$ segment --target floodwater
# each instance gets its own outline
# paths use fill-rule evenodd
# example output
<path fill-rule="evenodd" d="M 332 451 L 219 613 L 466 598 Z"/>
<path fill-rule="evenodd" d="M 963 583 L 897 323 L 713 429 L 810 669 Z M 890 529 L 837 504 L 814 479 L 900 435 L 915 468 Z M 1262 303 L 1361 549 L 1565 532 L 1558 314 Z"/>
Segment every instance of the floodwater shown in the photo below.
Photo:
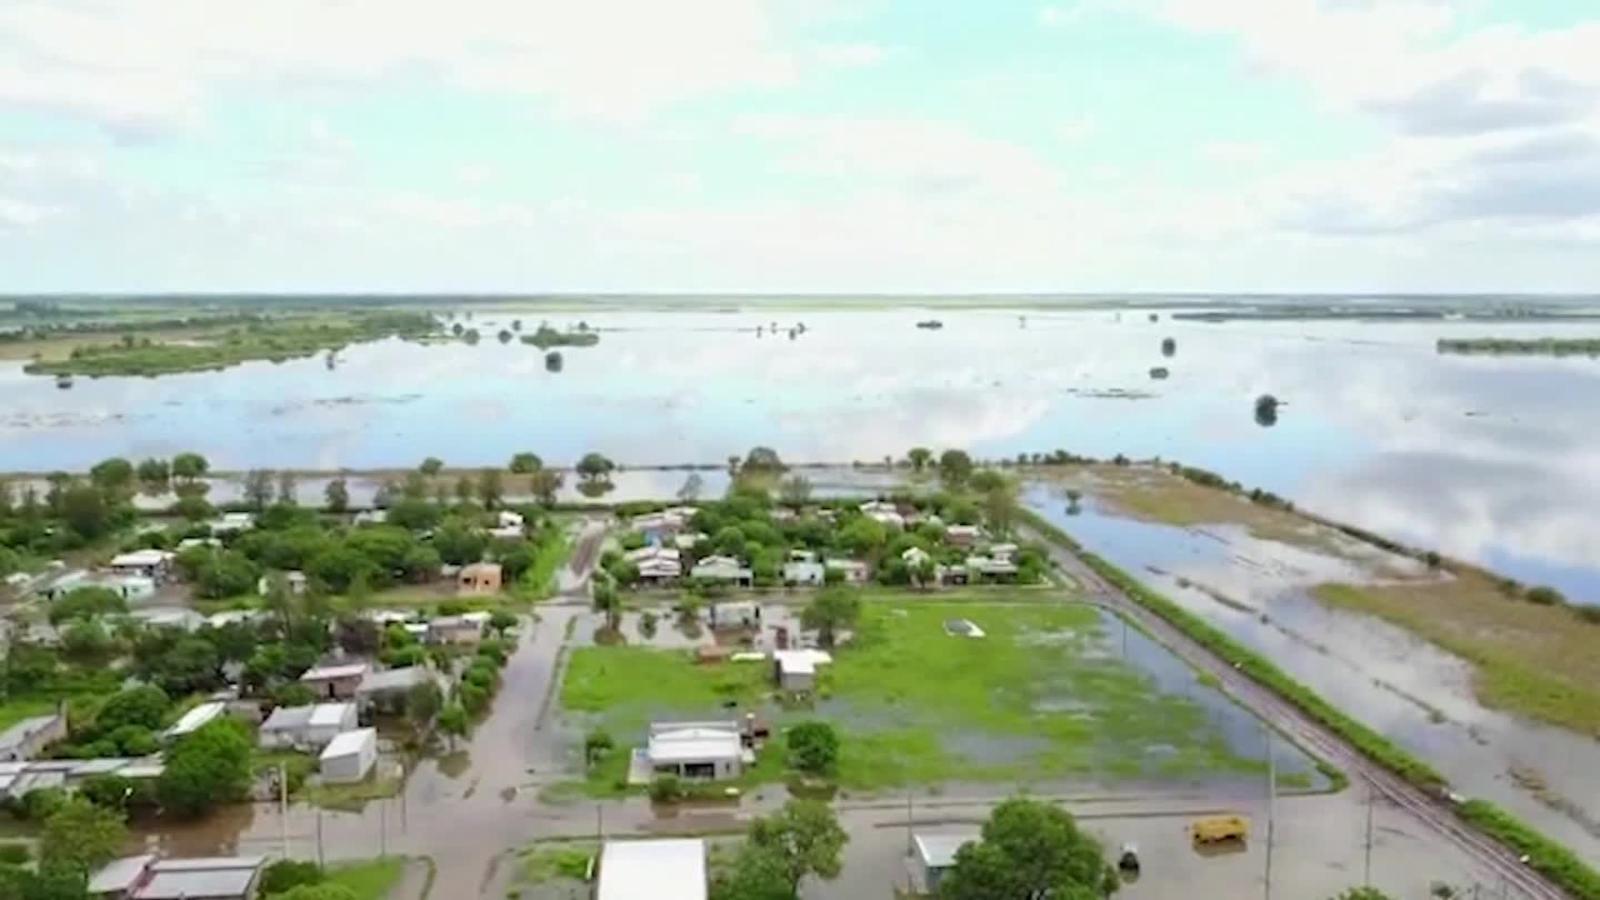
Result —
<path fill-rule="evenodd" d="M 1328 581 L 1359 582 L 1370 578 L 1370 569 L 1350 561 L 1271 541 L 1257 540 L 1235 526 L 1182 528 L 1112 515 L 1089 498 L 1078 515 L 1066 514 L 1067 500 L 1052 487 L 1034 484 L 1025 494 L 1026 503 L 1086 545 L 1265 655 L 1338 706 L 1436 766 L 1462 794 L 1491 798 L 1583 854 L 1600 857 L 1600 741 L 1488 709 L 1473 697 L 1469 667 L 1462 661 L 1386 622 L 1321 605 L 1307 594 L 1310 587 Z M 1527 787 L 1536 780 L 1548 788 L 1542 798 Z M 1390 557 L 1383 565 L 1404 566 L 1411 563 Z"/>
<path fill-rule="evenodd" d="M 776 447 L 786 459 L 843 463 L 899 457 L 912 445 L 959 446 L 992 458 L 1059 447 L 1091 455 L 1176 458 L 1282 494 L 1317 512 L 1481 563 L 1530 583 L 1551 583 L 1574 597 L 1600 602 L 1600 482 L 1590 471 L 1600 444 L 1600 406 L 1582 401 L 1600 391 L 1600 360 L 1444 356 L 1433 347 L 1438 337 L 1600 336 L 1593 323 L 1507 324 L 1476 322 L 1195 322 L 1115 310 L 740 309 L 736 302 L 719 311 L 597 311 L 584 317 L 603 332 L 599 346 L 564 349 L 564 371 L 547 372 L 540 352 L 516 342 L 419 344 L 391 340 L 345 349 L 331 371 L 320 357 L 155 378 L 79 379 L 69 391 L 22 371 L 22 361 L 0 362 L 0 471 L 83 469 L 105 455 L 162 456 L 189 449 L 205 452 L 219 468 L 403 469 L 432 454 L 456 465 L 500 464 L 525 448 L 564 465 L 595 449 L 625 464 L 716 463 L 757 443 Z M 490 335 L 512 318 L 571 325 L 578 316 L 500 309 L 478 312 L 473 324 Z M 1287 402 L 1273 428 L 1254 423 L 1253 400 L 1268 391 Z M 651 493 L 670 497 L 687 473 L 652 475 Z M 944 321 L 940 331 L 914 327 L 929 316 Z M 1160 352 L 1167 336 L 1177 341 L 1172 358 Z"/>

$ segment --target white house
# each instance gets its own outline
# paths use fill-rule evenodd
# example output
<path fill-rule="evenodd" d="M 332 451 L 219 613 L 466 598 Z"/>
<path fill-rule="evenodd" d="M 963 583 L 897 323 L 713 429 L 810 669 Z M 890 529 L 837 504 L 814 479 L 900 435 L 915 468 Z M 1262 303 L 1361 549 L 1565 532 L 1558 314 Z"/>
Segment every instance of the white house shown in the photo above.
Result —
<path fill-rule="evenodd" d="M 656 774 L 672 774 L 683 778 L 717 780 L 737 778 L 742 771 L 743 750 L 738 722 L 729 721 L 709 722 L 652 723 L 645 752 L 651 770 Z"/>
<path fill-rule="evenodd" d="M 863 515 L 884 525 L 899 528 L 905 528 L 905 519 L 895 504 L 883 501 L 874 500 L 861 504 L 859 508 Z"/>
<path fill-rule="evenodd" d="M 298 596 L 304 594 L 307 588 L 308 580 L 304 572 L 296 570 L 290 570 L 281 573 L 287 589 L 291 595 Z M 265 597 L 271 589 L 273 576 L 269 574 L 261 577 L 258 581 L 258 594 Z"/>
<path fill-rule="evenodd" d="M 196 631 L 205 623 L 205 617 L 194 610 L 181 607 L 149 607 L 132 611 L 129 616 L 149 627 L 180 629 L 186 631 Z"/>
<path fill-rule="evenodd" d="M 608 841 L 603 845 L 599 867 L 599 880 L 596 900 L 706 900 L 708 893 L 706 873 L 706 853 L 704 841 L 700 839 L 656 839 L 648 840 Z"/>
<path fill-rule="evenodd" d="M 864 584 L 869 580 L 870 570 L 867 563 L 858 560 L 846 559 L 828 559 L 825 564 L 826 569 L 840 572 L 843 581 L 847 584 Z"/>
<path fill-rule="evenodd" d="M 365 525 L 379 525 L 387 523 L 387 511 L 383 509 L 373 509 L 371 510 L 364 510 L 356 513 L 353 519 L 353 523 L 358 526 Z"/>
<path fill-rule="evenodd" d="M 157 589 L 157 580 L 148 576 L 112 574 L 91 574 L 74 584 L 72 589 L 95 587 L 111 590 L 128 603 L 153 597 Z"/>
<path fill-rule="evenodd" d="M 975 525 L 950 525 L 945 532 L 945 540 L 949 543 L 957 546 L 966 547 L 974 546 L 982 536 L 981 528 Z"/>
<path fill-rule="evenodd" d="M 913 834 L 914 855 L 909 863 L 912 889 L 919 894 L 937 896 L 942 878 L 954 864 L 956 855 L 961 846 L 981 840 L 981 834 L 975 831 L 963 831 L 952 833 L 928 833 L 918 832 Z"/>
<path fill-rule="evenodd" d="M 789 691 L 809 691 L 814 689 L 818 666 L 832 663 L 832 656 L 827 651 L 808 649 L 796 649 L 792 650 L 775 650 L 772 655 L 774 667 L 774 676 L 780 688 Z"/>
<path fill-rule="evenodd" d="M 358 711 L 355 703 L 322 703 L 292 707 L 280 707 L 274 710 L 260 726 L 258 740 L 261 747 L 269 749 L 300 749 L 310 751 L 321 750 L 338 735 L 358 728 Z"/>
<path fill-rule="evenodd" d="M 140 576 L 158 581 L 163 580 L 168 574 L 174 554 L 168 551 L 153 549 L 145 549 L 117 555 L 111 559 L 109 567 L 113 573 L 126 576 Z"/>
<path fill-rule="evenodd" d="M 364 780 L 377 762 L 377 731 L 371 727 L 338 733 L 325 747 L 319 757 L 319 769 L 323 781 L 329 783 L 352 783 Z"/>
<path fill-rule="evenodd" d="M 760 604 L 754 601 L 726 601 L 710 605 L 707 610 L 707 617 L 712 627 L 716 629 L 747 628 L 759 628 L 762 623 L 762 609 Z"/>
<path fill-rule="evenodd" d="M 783 579 L 786 584 L 798 586 L 819 586 L 824 584 L 826 568 L 820 563 L 803 561 L 793 561 L 783 565 Z"/>
<path fill-rule="evenodd" d="M 227 703 L 220 701 L 213 701 L 198 705 L 184 713 L 177 722 L 162 734 L 163 739 L 170 742 L 190 734 L 227 713 Z"/>
<path fill-rule="evenodd" d="M 86 888 L 89 895 L 106 900 L 252 900 L 256 897 L 266 862 L 265 857 L 218 857 L 161 859 L 152 853 L 114 860 L 93 873 Z"/>
<path fill-rule="evenodd" d="M 252 529 L 255 525 L 255 518 L 253 514 L 246 512 L 226 512 L 219 518 L 208 523 L 213 534 L 235 533 Z"/>
<path fill-rule="evenodd" d="M 1018 566 L 1008 558 L 1004 559 L 986 556 L 975 555 L 967 557 L 966 566 L 969 573 L 974 579 L 979 577 L 994 580 L 1009 580 L 1015 578 L 1018 573 Z"/>
<path fill-rule="evenodd" d="M 625 553 L 625 558 L 637 567 L 640 581 L 647 584 L 658 584 L 677 580 L 682 574 L 681 551 L 675 547 L 666 547 L 651 545 Z"/>
<path fill-rule="evenodd" d="M 690 574 L 692 578 L 707 581 L 730 583 L 737 586 L 748 587 L 754 582 L 751 570 L 741 564 L 739 560 L 729 556 L 715 555 L 700 560 L 693 568 Z"/>
<path fill-rule="evenodd" d="M 500 510 L 497 514 L 497 523 L 499 528 L 512 528 L 521 529 L 525 527 L 525 518 L 519 513 L 509 510 Z"/>

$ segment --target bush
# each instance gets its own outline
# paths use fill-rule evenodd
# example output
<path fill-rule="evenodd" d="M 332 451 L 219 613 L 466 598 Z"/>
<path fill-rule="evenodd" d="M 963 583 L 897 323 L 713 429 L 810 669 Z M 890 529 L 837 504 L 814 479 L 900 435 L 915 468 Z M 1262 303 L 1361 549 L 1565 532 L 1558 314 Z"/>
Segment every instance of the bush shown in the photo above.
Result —
<path fill-rule="evenodd" d="M 315 863 L 291 860 L 280 860 L 270 865 L 264 870 L 260 886 L 260 893 L 264 896 L 270 896 L 289 891 L 302 885 L 312 885 L 322 883 L 325 874 Z"/>
<path fill-rule="evenodd" d="M 0 864 L 21 866 L 30 861 L 32 854 L 28 844 L 19 842 L 0 843 Z"/>
<path fill-rule="evenodd" d="M 819 776 L 831 775 L 836 769 L 839 751 L 839 739 L 835 730 L 830 724 L 820 721 L 807 721 L 794 726 L 787 733 L 786 738 L 789 754 L 789 762 L 792 767 L 807 774 Z"/>
<path fill-rule="evenodd" d="M 1566 600 L 1562 593 L 1554 588 L 1546 586 L 1537 586 L 1528 590 L 1525 596 L 1528 601 L 1535 604 L 1548 606 L 1565 605 Z"/>
<path fill-rule="evenodd" d="M 65 805 L 68 795 L 64 789 L 55 787 L 33 789 L 24 795 L 17 811 L 21 817 L 33 821 L 45 821 Z"/>
<path fill-rule="evenodd" d="M 670 774 L 663 774 L 654 778 L 649 786 L 649 795 L 654 802 L 661 803 L 668 803 L 675 802 L 683 798 L 684 790 L 681 780 L 678 776 Z"/>

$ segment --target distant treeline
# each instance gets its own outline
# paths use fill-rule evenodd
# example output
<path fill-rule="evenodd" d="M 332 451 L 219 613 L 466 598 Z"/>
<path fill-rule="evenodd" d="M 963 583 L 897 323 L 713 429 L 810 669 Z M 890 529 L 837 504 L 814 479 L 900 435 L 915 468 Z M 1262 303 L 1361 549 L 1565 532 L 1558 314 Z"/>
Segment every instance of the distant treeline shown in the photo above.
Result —
<path fill-rule="evenodd" d="M 1552 356 L 1600 356 L 1600 338 L 1542 338 L 1534 339 L 1479 338 L 1475 339 L 1438 339 L 1437 352 L 1444 354 L 1477 355 L 1529 355 Z"/>
<path fill-rule="evenodd" d="M 83 319 L 76 321 L 43 322 L 31 320 L 12 329 L 0 330 L 0 342 L 14 343 L 45 338 L 116 334 L 126 334 L 193 327 L 246 325 L 265 321 L 266 316 L 256 313 L 218 313 L 210 315 L 197 315 L 151 319 Z M 84 315 L 82 310 L 62 310 L 39 315 L 65 317 Z"/>

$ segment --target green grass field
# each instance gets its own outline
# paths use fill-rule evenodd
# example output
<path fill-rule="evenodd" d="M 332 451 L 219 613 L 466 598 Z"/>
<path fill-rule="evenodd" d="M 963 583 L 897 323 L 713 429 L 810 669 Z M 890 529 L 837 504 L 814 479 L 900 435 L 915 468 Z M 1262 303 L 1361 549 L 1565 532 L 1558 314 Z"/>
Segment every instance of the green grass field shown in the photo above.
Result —
<path fill-rule="evenodd" d="M 627 766 L 627 747 L 639 742 L 652 719 L 723 717 L 752 709 L 779 725 L 816 717 L 835 722 L 843 738 L 837 782 L 846 789 L 869 790 L 961 780 L 1019 782 L 1078 777 L 1182 777 L 1259 770 L 1259 763 L 1235 756 L 1196 701 L 1162 693 L 1151 677 L 1108 653 L 1099 611 L 1079 604 L 964 602 L 906 599 L 866 603 L 855 640 L 835 653 L 835 664 L 824 668 L 814 708 L 786 708 L 773 701 L 765 664 L 697 665 L 686 653 L 633 647 L 585 647 L 574 652 L 561 693 L 562 704 L 585 727 L 602 726 L 616 738 L 620 748 L 588 774 L 591 791 L 613 791 Z M 778 780 L 785 776 L 781 746 L 768 746 L 744 784 Z M 981 639 L 950 637 L 943 622 L 964 617 L 978 623 L 988 635 Z"/>
<path fill-rule="evenodd" d="M 348 865 L 332 866 L 328 869 L 326 883 L 337 884 L 350 890 L 357 900 L 385 900 L 401 878 L 405 867 L 405 859 L 401 857 L 383 857 L 377 859 Z"/>

